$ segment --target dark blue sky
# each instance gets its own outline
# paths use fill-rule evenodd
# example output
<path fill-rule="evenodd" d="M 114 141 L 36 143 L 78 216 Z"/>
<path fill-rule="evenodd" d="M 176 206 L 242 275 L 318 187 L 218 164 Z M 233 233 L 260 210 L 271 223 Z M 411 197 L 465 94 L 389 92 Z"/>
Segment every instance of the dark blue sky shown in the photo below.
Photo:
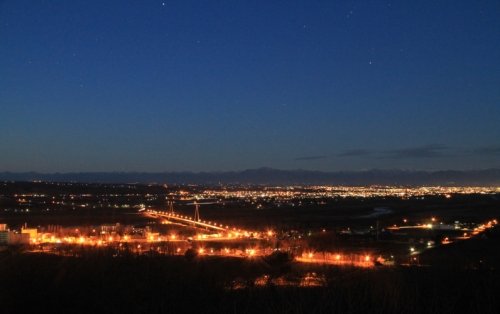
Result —
<path fill-rule="evenodd" d="M 500 1 L 211 1 L 138 1 L 33 1 L 0 1 L 0 171 L 97 171 L 234 170 L 266 166 L 286 169 L 353 170 L 376 168 L 433 169 L 470 169 L 500 167 Z"/>

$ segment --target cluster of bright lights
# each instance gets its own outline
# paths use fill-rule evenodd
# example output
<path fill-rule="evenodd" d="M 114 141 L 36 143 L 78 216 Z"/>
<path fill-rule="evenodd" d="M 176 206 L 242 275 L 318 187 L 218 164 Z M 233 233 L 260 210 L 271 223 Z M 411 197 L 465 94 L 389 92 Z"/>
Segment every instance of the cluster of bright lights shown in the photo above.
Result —
<path fill-rule="evenodd" d="M 280 200 L 285 201 L 295 199 L 314 199 L 338 197 L 385 197 L 392 196 L 404 198 L 413 197 L 419 197 L 433 195 L 441 195 L 448 199 L 455 194 L 492 194 L 500 192 L 500 188 L 496 187 L 442 187 L 438 186 L 430 187 L 418 187 L 414 188 L 387 186 L 356 187 L 342 186 L 304 186 L 284 187 L 276 186 L 278 187 L 252 188 L 216 189 L 208 189 L 201 192 L 191 194 L 191 198 L 196 198 L 202 200 L 210 200 L 217 199 L 221 202 L 227 199 L 238 199 L 256 202 L 260 200 Z M 179 197 L 186 197 L 190 193 L 183 191 L 177 193 Z"/>
<path fill-rule="evenodd" d="M 224 256 L 247 257 L 251 257 L 258 256 L 260 253 L 258 249 L 252 248 L 245 249 L 244 251 L 232 249 L 226 247 L 222 249 L 218 250 L 217 250 L 213 248 L 199 247 L 196 252 L 200 255 L 220 255 Z"/>
<path fill-rule="evenodd" d="M 320 254 L 312 251 L 303 253 L 301 257 L 297 257 L 296 260 L 300 262 L 313 263 L 320 263 L 342 265 L 349 265 L 363 267 L 369 267 L 373 266 L 373 259 L 371 255 L 367 254 L 346 254 L 334 253 L 336 254 L 326 253 L 323 252 Z"/>
<path fill-rule="evenodd" d="M 485 231 L 493 227 L 498 223 L 496 219 L 494 219 L 480 225 L 473 229 L 472 234 L 475 235 L 476 235 Z"/>

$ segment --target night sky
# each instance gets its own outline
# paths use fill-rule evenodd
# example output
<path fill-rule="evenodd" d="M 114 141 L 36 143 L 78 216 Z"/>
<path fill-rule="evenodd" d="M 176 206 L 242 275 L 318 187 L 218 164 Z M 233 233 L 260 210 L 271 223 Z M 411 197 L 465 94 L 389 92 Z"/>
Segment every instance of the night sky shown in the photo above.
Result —
<path fill-rule="evenodd" d="M 310 169 L 328 171 L 373 169 L 480 169 L 500 166 L 500 4 L 499 0 L 427 1 L 200 1 L 179 0 L 173 1 L 124 0 L 118 1 L 33 1 L 0 1 L 0 171 L 195 171 L 238 170 L 265 166 L 283 169 Z"/>

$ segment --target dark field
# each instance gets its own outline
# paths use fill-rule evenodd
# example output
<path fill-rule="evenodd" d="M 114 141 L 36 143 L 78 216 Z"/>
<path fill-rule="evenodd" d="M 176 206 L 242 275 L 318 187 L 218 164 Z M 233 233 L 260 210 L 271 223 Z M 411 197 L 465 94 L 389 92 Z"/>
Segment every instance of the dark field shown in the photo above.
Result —
<path fill-rule="evenodd" d="M 465 221 L 479 222 L 483 220 L 498 216 L 500 212 L 500 198 L 489 195 L 459 195 L 448 200 L 441 196 L 429 196 L 424 199 L 403 199 L 390 197 L 334 199 L 326 200 L 324 205 L 306 205 L 299 207 L 283 206 L 276 208 L 258 210 L 243 206 L 225 206 L 209 205 L 201 207 L 203 219 L 219 221 L 223 223 L 235 224 L 251 228 L 282 228 L 286 229 L 295 228 L 299 229 L 356 226 L 367 226 L 375 224 L 377 219 L 382 225 L 400 224 L 402 218 L 421 220 L 435 216 L 445 221 Z M 379 207 L 391 208 L 392 213 L 381 216 L 378 219 L 363 217 L 372 213 L 374 208 Z M 177 211 L 186 215 L 192 215 L 193 208 L 185 206 L 180 206 Z"/>

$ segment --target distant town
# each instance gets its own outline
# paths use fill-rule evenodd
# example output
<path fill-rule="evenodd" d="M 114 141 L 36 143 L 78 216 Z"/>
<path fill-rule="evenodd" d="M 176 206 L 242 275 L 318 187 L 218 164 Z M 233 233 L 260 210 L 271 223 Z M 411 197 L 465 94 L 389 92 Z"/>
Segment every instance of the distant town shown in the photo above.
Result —
<path fill-rule="evenodd" d="M 278 253 L 286 254 L 297 263 L 301 263 L 364 267 L 404 265 L 432 265 L 433 261 L 428 251 L 439 251 L 442 246 L 481 237 L 497 226 L 496 211 L 484 208 L 467 213 L 452 211 L 452 216 L 446 208 L 468 199 L 498 203 L 500 187 L 404 187 L 378 186 L 360 187 L 330 186 L 228 186 L 109 184 L 54 183 L 50 182 L 3 182 L 0 207 L 0 245 L 22 247 L 25 252 L 53 254 L 78 257 L 88 250 L 109 250 L 116 256 L 127 254 L 155 254 L 204 257 L 210 256 L 246 258 L 263 258 Z M 424 204 L 442 204 L 440 209 L 428 210 Z M 410 208 L 415 203 L 419 203 L 420 210 Z"/>

